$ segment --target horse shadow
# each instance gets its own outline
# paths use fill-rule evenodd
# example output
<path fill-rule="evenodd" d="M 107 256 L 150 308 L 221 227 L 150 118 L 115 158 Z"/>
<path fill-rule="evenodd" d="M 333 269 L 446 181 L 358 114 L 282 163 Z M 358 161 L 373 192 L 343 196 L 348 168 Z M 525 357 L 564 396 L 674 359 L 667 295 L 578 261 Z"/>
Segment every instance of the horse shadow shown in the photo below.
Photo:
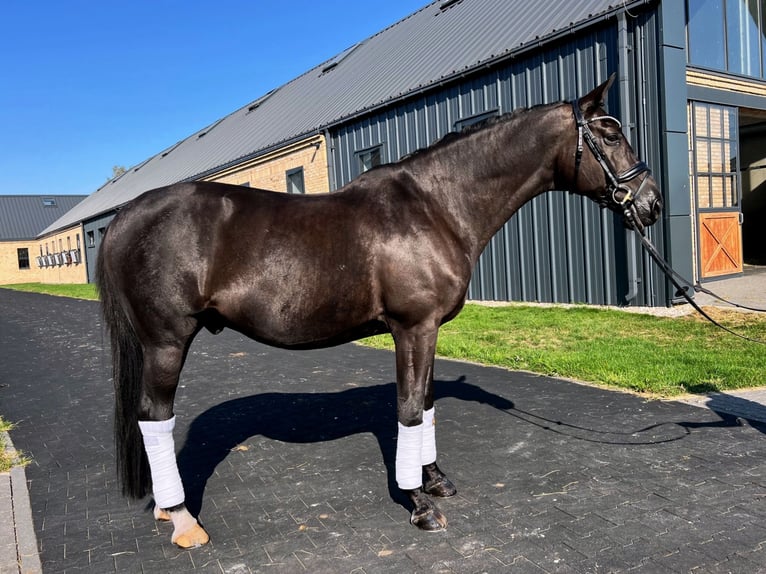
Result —
<path fill-rule="evenodd" d="M 704 425 L 696 423 L 679 423 L 688 428 L 697 428 L 701 426 L 711 427 L 716 426 L 723 428 L 728 427 L 747 426 L 766 435 L 766 405 L 739 396 L 718 392 L 707 393 L 704 406 L 720 417 L 721 421 L 717 423 L 708 423 Z"/>
<path fill-rule="evenodd" d="M 388 491 L 392 499 L 406 507 L 410 506 L 410 500 L 400 492 L 395 482 L 396 418 L 396 383 L 351 388 L 336 392 L 290 393 L 270 392 L 233 399 L 214 406 L 200 414 L 191 423 L 184 443 L 177 457 L 180 474 L 183 478 L 187 507 L 194 515 L 199 514 L 206 485 L 216 468 L 233 449 L 256 434 L 286 443 L 313 443 L 331 441 L 362 433 L 371 433 L 377 440 L 387 472 Z M 448 398 L 485 404 L 507 412 L 515 407 L 512 401 L 465 382 L 464 376 L 455 380 L 435 381 L 435 399 Z"/>
<path fill-rule="evenodd" d="M 386 470 L 389 495 L 393 501 L 411 510 L 411 503 L 398 487 L 395 480 L 396 426 L 396 386 L 394 382 L 331 392 L 298 393 L 270 392 L 233 399 L 214 406 L 200 414 L 191 422 L 182 448 L 177 457 L 179 469 L 184 483 L 187 507 L 194 514 L 199 514 L 206 485 L 220 463 L 239 445 L 256 435 L 287 443 L 304 444 L 332 441 L 362 433 L 372 434 L 377 440 Z M 540 429 L 584 441 L 608 445 L 635 445 L 658 444 L 681 440 L 694 430 L 728 428 L 746 426 L 766 434 L 766 422 L 759 422 L 760 416 L 766 421 L 766 407 L 745 399 L 729 396 L 713 397 L 707 406 L 721 418 L 717 421 L 663 421 L 642 429 L 597 430 L 521 410 L 510 400 L 466 382 L 466 376 L 453 380 L 435 381 L 435 399 L 450 398 L 487 405 Z M 733 413 L 732 405 L 750 413 L 758 410 L 759 417 Z"/>

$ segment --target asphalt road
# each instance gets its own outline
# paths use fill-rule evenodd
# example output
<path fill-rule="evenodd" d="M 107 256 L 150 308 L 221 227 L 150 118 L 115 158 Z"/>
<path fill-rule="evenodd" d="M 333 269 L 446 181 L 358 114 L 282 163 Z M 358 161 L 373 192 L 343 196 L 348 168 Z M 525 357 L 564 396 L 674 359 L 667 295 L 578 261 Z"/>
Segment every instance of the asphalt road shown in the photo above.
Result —
<path fill-rule="evenodd" d="M 458 497 L 438 502 L 451 523 L 445 533 L 423 533 L 408 524 L 409 511 L 396 491 L 393 474 L 396 428 L 393 354 L 352 345 L 316 352 L 287 352 L 264 347 L 227 330 L 217 337 L 203 332 L 193 345 L 176 400 L 176 442 L 190 510 L 199 514 L 212 539 L 210 545 L 185 552 L 170 544 L 171 526 L 153 522 L 147 501 L 124 500 L 115 479 L 111 431 L 112 397 L 108 358 L 96 303 L 0 290 L 0 414 L 19 425 L 11 433 L 14 445 L 33 459 L 25 471 L 43 572 L 324 572 L 328 573 L 619 572 L 766 572 L 766 425 L 678 402 L 660 401 L 535 375 L 442 360 L 436 363 L 439 463 L 459 488 Z"/>

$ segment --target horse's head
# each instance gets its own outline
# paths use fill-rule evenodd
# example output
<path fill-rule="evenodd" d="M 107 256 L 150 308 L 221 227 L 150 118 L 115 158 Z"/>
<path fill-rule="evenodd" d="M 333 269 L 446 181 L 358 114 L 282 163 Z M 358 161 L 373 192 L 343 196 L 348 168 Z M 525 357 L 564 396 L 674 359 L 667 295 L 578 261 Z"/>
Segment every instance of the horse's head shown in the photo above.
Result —
<path fill-rule="evenodd" d="M 608 80 L 585 96 L 573 102 L 567 113 L 573 120 L 572 138 L 564 138 L 566 142 L 576 141 L 563 151 L 565 158 L 562 162 L 570 190 L 589 197 L 601 205 L 624 215 L 626 226 L 635 228 L 640 231 L 646 226 L 652 225 L 660 216 L 663 204 L 661 193 L 647 165 L 638 159 L 622 132 L 619 120 L 607 114 L 603 108 L 604 97 L 615 78 L 614 73 Z"/>

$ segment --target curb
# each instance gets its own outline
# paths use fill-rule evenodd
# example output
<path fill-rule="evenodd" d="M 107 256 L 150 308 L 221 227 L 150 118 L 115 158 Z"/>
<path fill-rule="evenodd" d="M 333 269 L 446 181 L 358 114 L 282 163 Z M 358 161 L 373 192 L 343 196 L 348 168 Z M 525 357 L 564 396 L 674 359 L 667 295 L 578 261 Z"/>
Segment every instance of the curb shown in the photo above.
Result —
<path fill-rule="evenodd" d="M 42 568 L 38 552 L 38 545 L 33 523 L 31 506 L 24 467 L 16 466 L 6 473 L 2 473 L 3 488 L 0 492 L 0 515 L 8 518 L 10 523 L 0 527 L 0 531 L 8 531 L 8 537 L 16 540 L 12 542 L 4 545 L 0 544 L 0 574 L 13 572 L 20 574 L 42 574 Z M 7 432 L 1 434 L 6 442 L 6 452 L 17 453 Z"/>

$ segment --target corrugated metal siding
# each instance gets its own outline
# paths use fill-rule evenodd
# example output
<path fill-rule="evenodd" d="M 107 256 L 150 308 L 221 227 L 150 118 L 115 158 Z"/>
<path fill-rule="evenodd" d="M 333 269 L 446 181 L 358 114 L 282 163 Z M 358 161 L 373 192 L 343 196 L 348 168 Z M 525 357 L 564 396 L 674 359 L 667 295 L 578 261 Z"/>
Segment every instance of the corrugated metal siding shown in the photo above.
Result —
<path fill-rule="evenodd" d="M 659 59 L 660 33 L 657 13 L 653 11 L 639 17 L 634 28 L 633 54 L 634 64 L 629 70 L 633 78 L 632 85 L 634 90 L 631 99 L 635 105 L 635 115 L 637 139 L 633 146 L 654 167 L 653 174 L 661 190 L 667 189 L 662 176 L 662 164 L 668 161 L 664 151 L 660 102 L 664 101 L 662 78 Z M 636 304 L 653 306 L 670 305 L 674 295 L 674 289 L 641 246 L 637 238 L 631 236 L 631 241 L 640 261 L 640 275 L 644 284 L 639 293 Z M 667 253 L 664 220 L 646 230 L 648 236 L 661 253 Z"/>
<path fill-rule="evenodd" d="M 632 236 L 628 236 L 619 218 L 586 199 L 558 191 L 538 197 L 523 207 L 489 243 L 478 263 L 469 290 L 469 298 L 475 300 L 505 300 L 625 305 L 625 295 L 630 291 L 628 267 L 632 261 L 638 269 L 640 291 L 630 304 L 665 304 L 661 285 L 657 286 L 639 249 L 631 251 Z M 502 113 L 521 107 L 572 99 L 589 91 L 619 67 L 616 20 L 528 59 L 518 61 L 402 105 L 349 124 L 332 132 L 335 179 L 341 186 L 357 175 L 355 152 L 382 144 L 386 161 L 394 161 L 433 142 L 452 130 L 458 120 L 497 109 Z M 640 34 L 631 34 L 632 39 L 646 36 L 643 46 L 634 45 L 630 61 L 621 64 L 631 68 L 630 99 L 636 108 L 629 116 L 645 119 L 647 125 L 656 126 L 654 117 L 646 118 L 639 114 L 646 77 L 635 78 L 638 53 L 650 54 L 649 58 L 656 58 L 655 22 L 651 14 L 631 21 L 630 26 L 642 29 Z M 657 141 L 646 142 L 647 126 L 636 126 L 641 137 L 636 148 L 649 163 L 661 161 Z M 611 112 L 620 115 L 620 99 L 613 88 L 608 104 Z M 657 86 L 650 83 L 646 89 L 656 94 Z M 656 225 L 653 234 L 662 235 Z"/>
<path fill-rule="evenodd" d="M 97 218 L 93 219 L 84 224 L 83 228 L 85 236 L 84 239 L 85 257 L 87 268 L 88 283 L 95 282 L 97 263 L 97 255 L 106 229 L 113 218 L 115 214 L 108 214 Z M 90 236 L 93 239 L 91 243 Z"/>

